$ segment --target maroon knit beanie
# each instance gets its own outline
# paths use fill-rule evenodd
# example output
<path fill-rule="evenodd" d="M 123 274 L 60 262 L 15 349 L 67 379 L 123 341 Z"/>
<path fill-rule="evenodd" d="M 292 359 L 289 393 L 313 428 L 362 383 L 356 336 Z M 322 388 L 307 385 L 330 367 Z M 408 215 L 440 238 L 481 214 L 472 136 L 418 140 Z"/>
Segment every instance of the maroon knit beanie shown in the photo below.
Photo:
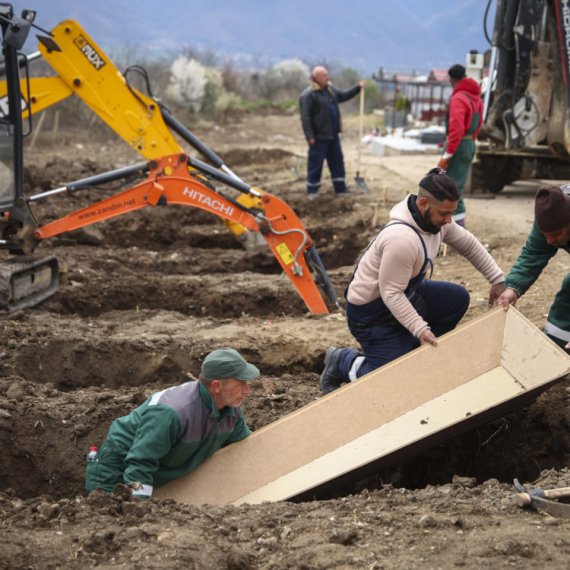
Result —
<path fill-rule="evenodd" d="M 535 218 L 540 231 L 549 233 L 558 231 L 570 226 L 570 197 L 565 194 L 558 185 L 547 185 L 540 188 L 536 194 L 535 203 Z"/>

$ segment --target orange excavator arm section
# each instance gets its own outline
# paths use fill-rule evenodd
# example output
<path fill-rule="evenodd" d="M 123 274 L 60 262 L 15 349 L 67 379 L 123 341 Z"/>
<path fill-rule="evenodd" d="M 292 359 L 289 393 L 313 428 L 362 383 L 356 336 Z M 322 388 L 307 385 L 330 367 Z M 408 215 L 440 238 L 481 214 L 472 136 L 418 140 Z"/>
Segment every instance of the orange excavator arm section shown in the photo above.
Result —
<path fill-rule="evenodd" d="M 260 231 L 280 264 L 312 313 L 329 313 L 327 307 L 311 274 L 303 253 L 312 246 L 312 241 L 295 213 L 285 202 L 269 194 L 264 194 L 261 199 L 266 213 L 244 208 L 236 201 L 229 198 L 212 188 L 188 170 L 188 157 L 182 154 L 168 156 L 149 163 L 150 172 L 146 180 L 131 188 L 36 229 L 33 237 L 39 241 L 72 230 L 149 206 L 176 204 L 191 206 L 208 211 L 224 219 L 241 224 L 251 230 Z"/>

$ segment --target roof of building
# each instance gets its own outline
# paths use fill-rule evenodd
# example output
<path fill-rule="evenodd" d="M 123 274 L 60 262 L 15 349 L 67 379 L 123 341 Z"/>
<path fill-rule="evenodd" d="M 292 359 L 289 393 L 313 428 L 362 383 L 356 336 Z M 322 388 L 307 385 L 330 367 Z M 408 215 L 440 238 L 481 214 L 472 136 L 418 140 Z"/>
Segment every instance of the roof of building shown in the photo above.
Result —
<path fill-rule="evenodd" d="M 434 81 L 443 82 L 448 81 L 448 70 L 446 69 L 432 69 L 429 74 L 428 79 L 428 81 Z"/>

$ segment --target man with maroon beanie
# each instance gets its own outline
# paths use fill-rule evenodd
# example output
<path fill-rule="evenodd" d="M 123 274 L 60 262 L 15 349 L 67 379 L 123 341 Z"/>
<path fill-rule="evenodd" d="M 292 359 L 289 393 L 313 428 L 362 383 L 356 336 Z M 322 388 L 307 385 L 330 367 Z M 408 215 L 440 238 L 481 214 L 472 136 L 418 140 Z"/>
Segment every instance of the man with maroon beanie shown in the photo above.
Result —
<path fill-rule="evenodd" d="M 542 186 L 538 191 L 535 200 L 535 222 L 520 255 L 505 281 L 505 291 L 496 302 L 506 310 L 511 305 L 515 305 L 518 298 L 524 294 L 537 279 L 552 257 L 561 249 L 570 254 L 570 183 L 561 187 L 553 185 Z M 550 309 L 544 331 L 554 342 L 570 353 L 570 274 L 565 277 Z"/>

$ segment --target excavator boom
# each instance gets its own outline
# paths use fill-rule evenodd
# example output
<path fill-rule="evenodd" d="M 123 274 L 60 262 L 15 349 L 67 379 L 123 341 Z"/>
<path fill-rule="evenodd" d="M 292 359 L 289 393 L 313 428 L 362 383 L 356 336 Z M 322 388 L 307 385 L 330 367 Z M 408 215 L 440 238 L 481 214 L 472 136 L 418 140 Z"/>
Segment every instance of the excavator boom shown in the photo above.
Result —
<path fill-rule="evenodd" d="M 42 43 L 40 38 L 39 50 L 43 57 L 57 73 L 59 78 L 71 92 L 76 94 L 111 128 L 138 152 L 148 159 L 184 151 L 162 119 L 157 102 L 127 84 L 126 80 L 103 51 L 78 23 L 72 20 L 64 20 L 51 31 L 51 42 Z M 40 104 L 41 98 L 32 92 L 31 111 L 36 112 L 35 106 Z M 54 43 L 58 49 L 53 48 Z"/>
<path fill-rule="evenodd" d="M 121 74 L 111 60 L 79 24 L 72 20 L 64 20 L 52 30 L 50 37 L 38 36 L 40 42 L 38 54 L 46 60 L 58 75 L 56 78 L 34 78 L 30 83 L 30 94 L 25 111 L 33 114 L 58 102 L 71 94 L 76 94 L 95 113 L 133 148 L 148 160 L 174 153 L 185 152 L 172 133 L 177 134 L 216 167 L 239 179 L 217 154 L 208 147 L 174 117 L 160 101 L 152 95 L 149 79 L 144 69 L 139 66 L 133 66 L 129 69 L 141 73 L 147 82 L 148 96 L 142 93 L 128 83 L 126 75 Z M 258 252 L 260 241 L 255 233 L 248 233 L 245 227 L 233 222 L 224 222 L 228 228 L 249 252 Z M 262 205 L 258 198 L 245 194 L 238 198 L 245 206 L 261 209 Z"/>
<path fill-rule="evenodd" d="M 207 182 L 203 175 L 211 175 L 245 193 L 253 189 L 184 154 L 176 154 L 149 162 L 147 179 L 131 188 L 36 229 L 33 233 L 33 239 L 37 242 L 94 223 L 134 211 L 148 206 L 183 205 L 191 206 L 211 212 L 223 218 L 243 225 L 249 229 L 261 233 L 283 269 L 312 313 L 328 313 L 327 307 L 311 274 L 311 269 L 319 273 L 319 267 L 313 267 L 312 257 L 316 252 L 309 236 L 293 210 L 282 200 L 267 193 L 261 197 L 265 211 L 247 209 L 237 201 L 227 196 Z M 202 172 L 198 177 L 194 172 Z M 336 296 L 331 300 L 336 303 Z M 76 188 L 84 187 L 78 184 Z"/>

